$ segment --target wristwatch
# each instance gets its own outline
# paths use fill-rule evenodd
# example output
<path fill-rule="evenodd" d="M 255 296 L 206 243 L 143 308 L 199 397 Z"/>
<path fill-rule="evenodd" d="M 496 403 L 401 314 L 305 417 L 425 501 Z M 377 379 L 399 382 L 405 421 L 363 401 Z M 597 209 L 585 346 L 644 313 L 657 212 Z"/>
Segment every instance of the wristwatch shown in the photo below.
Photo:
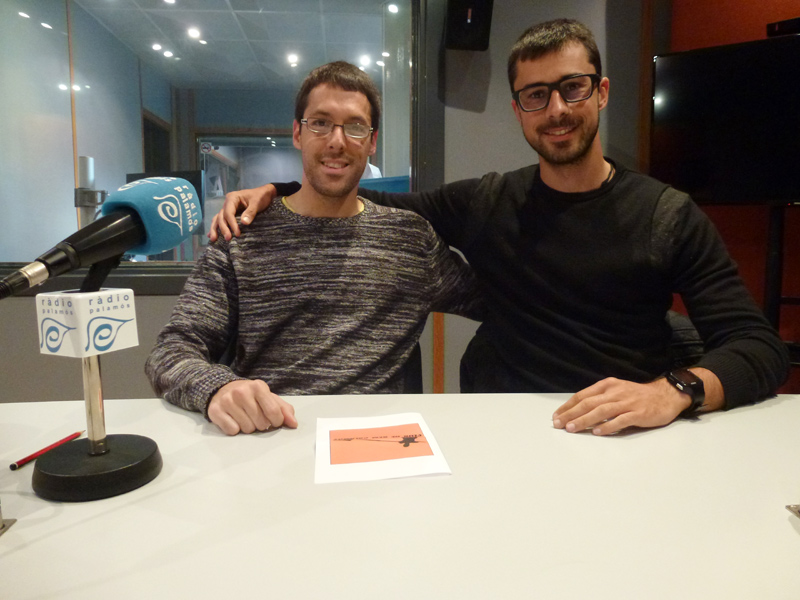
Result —
<path fill-rule="evenodd" d="M 703 381 L 693 373 L 687 369 L 679 369 L 666 373 L 666 380 L 681 392 L 689 395 L 691 399 L 691 405 L 680 413 L 679 417 L 687 417 L 694 416 L 705 403 L 705 393 Z"/>

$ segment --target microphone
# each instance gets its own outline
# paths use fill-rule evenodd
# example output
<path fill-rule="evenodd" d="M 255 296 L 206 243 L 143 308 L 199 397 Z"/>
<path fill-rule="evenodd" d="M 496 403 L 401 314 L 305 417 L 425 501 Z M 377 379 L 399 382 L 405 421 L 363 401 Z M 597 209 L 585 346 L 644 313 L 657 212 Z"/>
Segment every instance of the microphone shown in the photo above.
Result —
<path fill-rule="evenodd" d="M 158 254 L 176 246 L 198 229 L 202 216 L 196 189 L 185 179 L 169 177 L 152 177 L 138 180 L 125 185 L 109 195 L 101 209 L 102 217 L 73 234 L 40 256 L 35 261 L 16 271 L 0 281 L 0 300 L 20 293 L 49 279 L 82 267 L 90 266 L 98 262 L 119 256 L 126 252 L 134 254 Z"/>

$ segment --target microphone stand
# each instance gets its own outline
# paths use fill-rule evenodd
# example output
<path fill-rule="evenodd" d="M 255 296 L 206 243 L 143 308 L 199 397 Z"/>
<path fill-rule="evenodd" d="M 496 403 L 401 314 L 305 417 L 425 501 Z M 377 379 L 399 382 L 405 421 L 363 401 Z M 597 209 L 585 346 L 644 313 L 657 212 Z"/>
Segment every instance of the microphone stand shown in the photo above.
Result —
<path fill-rule="evenodd" d="M 42 498 L 61 501 L 88 501 L 122 494 L 142 486 L 151 481 L 160 473 L 163 463 L 156 443 L 147 437 L 126 434 L 106 435 L 99 356 L 83 357 L 83 379 L 86 408 L 88 438 L 71 441 L 50 451 L 36 460 L 32 480 L 32 486 L 35 493 Z M 80 292 L 99 292 L 103 282 L 111 270 L 118 265 L 121 256 L 92 264 Z"/>
<path fill-rule="evenodd" d="M 82 358 L 84 394 L 87 420 L 87 438 L 74 440 L 51 450 L 36 460 L 31 484 L 35 493 L 42 498 L 60 501 L 88 501 L 119 495 L 140 487 L 154 479 L 161 471 L 163 463 L 156 442 L 143 436 L 121 434 L 106 436 L 100 362 L 99 355 Z M 81 157 L 81 187 L 76 190 L 76 205 L 79 209 L 79 225 L 83 226 L 89 223 L 80 223 L 82 216 L 91 222 L 94 216 L 93 201 L 84 201 L 91 196 L 94 183 L 93 162 L 91 158 Z M 120 264 L 120 255 L 95 263 L 90 267 L 79 291 L 83 293 L 99 292 L 109 273 Z"/>
<path fill-rule="evenodd" d="M 87 433 L 91 455 L 99 455 L 107 452 L 107 444 L 105 428 L 100 361 L 99 355 L 82 358 L 83 385 L 87 419 Z M 86 293 L 100 291 L 103 283 L 112 270 L 120 264 L 121 255 L 91 265 L 89 271 L 80 288 L 80 293 Z"/>

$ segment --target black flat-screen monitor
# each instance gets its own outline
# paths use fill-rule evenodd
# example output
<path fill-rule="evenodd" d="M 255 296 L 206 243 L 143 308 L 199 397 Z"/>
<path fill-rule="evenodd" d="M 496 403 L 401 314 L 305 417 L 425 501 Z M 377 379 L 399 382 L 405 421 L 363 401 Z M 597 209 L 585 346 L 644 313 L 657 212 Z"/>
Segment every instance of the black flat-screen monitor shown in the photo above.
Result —
<path fill-rule="evenodd" d="M 787 204 L 800 202 L 800 35 L 788 35 L 757 41 L 670 54 L 655 57 L 650 166 L 652 176 L 690 194 L 699 203 L 728 204 Z"/>

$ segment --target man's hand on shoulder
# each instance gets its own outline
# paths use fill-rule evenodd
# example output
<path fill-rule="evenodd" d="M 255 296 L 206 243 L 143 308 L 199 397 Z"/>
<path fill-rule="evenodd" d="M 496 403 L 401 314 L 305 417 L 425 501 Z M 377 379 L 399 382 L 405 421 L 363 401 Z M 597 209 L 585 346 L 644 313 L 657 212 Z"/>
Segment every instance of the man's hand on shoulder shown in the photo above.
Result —
<path fill-rule="evenodd" d="M 220 235 L 229 242 L 233 236 L 239 237 L 241 232 L 235 216 L 242 210 L 241 221 L 242 225 L 247 225 L 251 223 L 256 214 L 268 208 L 277 193 L 275 186 L 267 184 L 261 187 L 230 192 L 226 194 L 223 208 L 213 217 L 208 237 L 211 242 L 215 242 Z"/>
<path fill-rule="evenodd" d="M 238 380 L 229 383 L 218 390 L 210 400 L 208 411 L 209 419 L 228 435 L 235 435 L 239 433 L 251 433 L 284 426 L 295 429 L 297 425 L 293 407 L 271 391 L 266 383 L 260 380 Z"/>
<path fill-rule="evenodd" d="M 607 378 L 578 392 L 557 410 L 553 416 L 553 426 L 571 433 L 590 429 L 594 435 L 606 435 L 615 433 L 632 426 L 648 428 L 664 426 L 676 419 L 691 403 L 690 396 L 679 391 L 664 378 L 643 384 L 612 378 Z M 694 371 L 704 381 L 706 392 L 706 404 L 703 411 L 717 410 L 723 406 L 722 387 L 715 375 L 706 369 L 698 369 Z"/>

